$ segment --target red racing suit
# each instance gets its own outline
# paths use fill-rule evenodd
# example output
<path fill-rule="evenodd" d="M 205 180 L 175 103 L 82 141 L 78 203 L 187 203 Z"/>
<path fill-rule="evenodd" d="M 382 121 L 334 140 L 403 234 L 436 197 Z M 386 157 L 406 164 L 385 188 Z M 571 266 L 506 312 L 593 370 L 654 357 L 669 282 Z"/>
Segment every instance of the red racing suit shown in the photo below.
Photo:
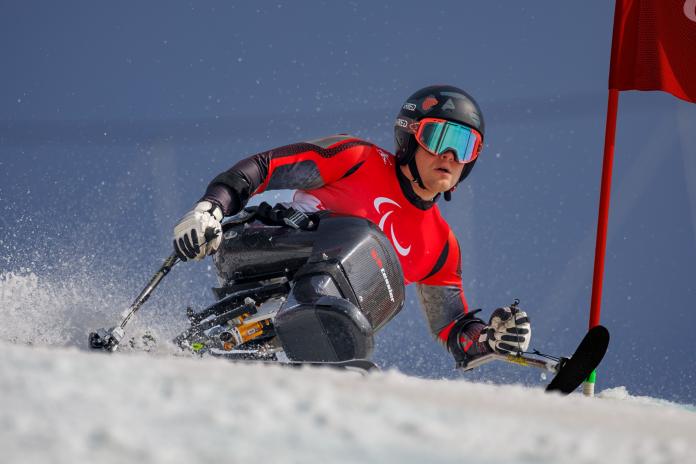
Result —
<path fill-rule="evenodd" d="M 296 189 L 293 206 L 305 211 L 328 210 L 337 213 L 366 218 L 379 226 L 396 250 L 403 271 L 406 284 L 416 283 L 417 292 L 432 333 L 445 344 L 454 320 L 468 311 L 462 285 L 460 248 L 456 238 L 434 202 L 423 200 L 413 191 L 410 180 L 403 175 L 394 156 L 376 145 L 348 135 L 338 135 L 314 141 L 289 145 L 263 152 L 241 161 L 212 180 L 203 198 L 220 206 L 226 216 L 236 214 L 254 194 L 276 189 Z"/>

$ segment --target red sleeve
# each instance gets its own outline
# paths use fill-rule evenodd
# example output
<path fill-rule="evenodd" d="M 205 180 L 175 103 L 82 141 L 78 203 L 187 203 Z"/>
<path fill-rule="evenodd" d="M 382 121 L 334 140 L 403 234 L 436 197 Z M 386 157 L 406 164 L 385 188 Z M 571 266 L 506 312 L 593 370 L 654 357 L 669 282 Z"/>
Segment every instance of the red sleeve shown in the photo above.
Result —
<path fill-rule="evenodd" d="M 260 193 L 266 190 L 281 189 L 301 189 L 308 190 L 315 189 L 334 182 L 354 172 L 363 164 L 370 152 L 372 145 L 359 139 L 347 139 L 324 148 L 318 144 L 322 140 L 312 143 L 304 143 L 286 146 L 271 151 L 268 160 L 268 172 L 264 180 L 254 193 Z"/>
<path fill-rule="evenodd" d="M 459 244 L 453 232 L 449 230 L 446 244 L 431 273 L 418 283 L 418 294 L 425 313 L 430 323 L 431 332 L 445 343 L 453 322 L 460 315 L 469 311 L 462 284 L 461 254 Z"/>
<path fill-rule="evenodd" d="M 431 285 L 450 285 L 462 288 L 461 254 L 459 244 L 453 232 L 449 230 L 446 244 L 440 257 L 434 268 L 420 283 Z M 463 290 L 462 292 L 462 300 L 463 298 Z"/>
<path fill-rule="evenodd" d="M 277 148 L 254 155 L 239 162 L 230 169 L 218 175 L 211 181 L 203 198 L 220 205 L 226 217 L 242 210 L 251 196 L 266 190 L 287 189 L 300 189 L 309 190 L 318 188 L 331 183 L 356 171 L 364 163 L 374 146 L 368 142 L 346 135 L 338 135 L 310 142 L 298 143 Z"/>

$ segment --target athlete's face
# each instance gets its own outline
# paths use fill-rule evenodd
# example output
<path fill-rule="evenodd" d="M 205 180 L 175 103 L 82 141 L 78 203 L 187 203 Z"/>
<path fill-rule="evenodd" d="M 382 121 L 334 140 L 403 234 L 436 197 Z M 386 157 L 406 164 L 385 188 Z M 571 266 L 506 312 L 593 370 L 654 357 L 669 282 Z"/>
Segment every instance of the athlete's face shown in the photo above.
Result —
<path fill-rule="evenodd" d="M 438 193 L 446 192 L 455 186 L 465 166 L 455 161 L 454 154 L 450 151 L 444 153 L 438 156 L 430 154 L 419 145 L 416 154 L 416 164 L 422 180 L 426 188 L 424 192 L 415 192 L 426 199 L 431 199 Z M 430 196 L 430 198 L 425 198 L 425 196 Z"/>

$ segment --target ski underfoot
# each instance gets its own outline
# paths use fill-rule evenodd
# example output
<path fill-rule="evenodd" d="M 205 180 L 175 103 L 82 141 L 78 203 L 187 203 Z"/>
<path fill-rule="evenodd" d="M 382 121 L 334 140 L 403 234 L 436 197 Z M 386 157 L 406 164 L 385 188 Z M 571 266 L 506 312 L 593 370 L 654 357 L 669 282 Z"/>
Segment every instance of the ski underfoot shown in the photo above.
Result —
<path fill-rule="evenodd" d="M 351 359 L 353 360 L 330 362 L 308 362 L 294 361 L 282 363 L 280 364 L 295 366 L 317 366 L 322 367 L 322 366 L 340 369 L 365 371 L 365 373 L 380 370 L 379 366 L 375 363 L 369 360 L 363 359 Z"/>
<path fill-rule="evenodd" d="M 259 359 L 255 360 L 234 360 L 231 362 L 242 363 L 256 364 L 260 363 L 275 364 L 283 366 L 296 367 L 310 366 L 315 367 L 328 367 L 334 369 L 356 371 L 365 374 L 380 371 L 379 366 L 370 360 L 362 359 L 354 359 L 345 361 L 327 362 L 297 361 L 281 361 L 269 359 L 268 360 Z"/>

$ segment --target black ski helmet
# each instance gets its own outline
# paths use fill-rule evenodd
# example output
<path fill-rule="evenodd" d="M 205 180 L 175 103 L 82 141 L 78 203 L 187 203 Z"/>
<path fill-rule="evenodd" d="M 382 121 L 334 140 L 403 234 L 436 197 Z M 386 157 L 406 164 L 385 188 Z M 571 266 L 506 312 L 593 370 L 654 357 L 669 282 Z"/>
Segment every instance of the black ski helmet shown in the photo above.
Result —
<path fill-rule="evenodd" d="M 404 121 L 419 121 L 425 117 L 443 119 L 463 124 L 478 131 L 482 137 L 482 143 L 485 136 L 485 125 L 481 109 L 472 96 L 457 87 L 446 85 L 434 85 L 420 89 L 410 96 L 402 106 L 397 116 L 394 130 L 395 146 L 395 154 L 399 163 L 403 165 L 408 165 L 416 182 L 424 188 L 415 163 L 415 153 L 418 145 L 414 136 L 404 128 Z M 465 165 L 457 184 L 466 178 L 471 171 L 477 159 Z M 445 199 L 449 200 L 453 189 L 445 193 Z"/>

